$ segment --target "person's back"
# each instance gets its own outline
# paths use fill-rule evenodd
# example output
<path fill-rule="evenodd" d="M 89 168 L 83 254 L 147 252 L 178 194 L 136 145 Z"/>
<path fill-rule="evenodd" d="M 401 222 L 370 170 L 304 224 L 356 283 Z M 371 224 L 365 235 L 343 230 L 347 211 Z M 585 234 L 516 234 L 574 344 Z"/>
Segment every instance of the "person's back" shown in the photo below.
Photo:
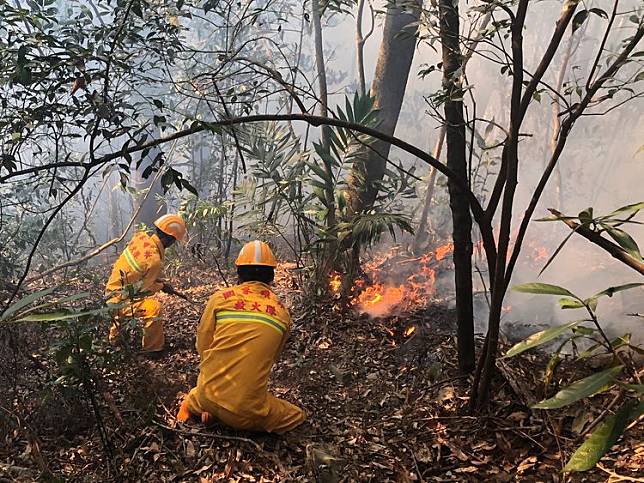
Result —
<path fill-rule="evenodd" d="M 292 404 L 274 397 L 267 392 L 267 384 L 272 367 L 281 351 L 291 326 L 291 320 L 288 312 L 268 285 L 273 277 L 273 267 L 247 268 L 238 264 L 241 284 L 217 291 L 209 300 L 198 329 L 196 346 L 201 359 L 200 372 L 197 383 L 183 403 L 177 419 L 186 420 L 190 414 L 212 416 L 235 428 L 280 432 L 288 431 L 302 422 L 305 416 L 303 411 Z"/>

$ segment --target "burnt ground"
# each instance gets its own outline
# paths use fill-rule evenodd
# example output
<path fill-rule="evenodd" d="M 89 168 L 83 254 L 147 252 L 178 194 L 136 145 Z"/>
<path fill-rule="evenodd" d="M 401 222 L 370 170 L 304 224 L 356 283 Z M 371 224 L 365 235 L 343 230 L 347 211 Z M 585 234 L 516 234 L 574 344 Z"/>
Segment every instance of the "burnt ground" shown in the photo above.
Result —
<path fill-rule="evenodd" d="M 335 301 L 315 301 L 303 297 L 294 278 L 282 275 L 276 289 L 290 304 L 295 323 L 289 344 L 274 371 L 270 389 L 277 395 L 304 406 L 309 413 L 309 421 L 291 433 L 279 436 L 234 431 L 221 426 L 206 428 L 197 423 L 177 424 L 174 418 L 181 397 L 197 379 L 198 358 L 194 349 L 195 330 L 202 304 L 220 283 L 218 276 L 194 268 L 176 286 L 200 303 L 196 309 L 184 301 L 164 295 L 167 350 L 156 360 L 128 354 L 109 364 L 94 364 L 96 402 L 111 450 L 105 451 L 87 394 L 51 383 L 57 367 L 46 353 L 56 344 L 50 330 L 37 325 L 8 330 L 3 336 L 3 397 L 0 409 L 0 481 L 31 481 L 36 478 L 81 481 L 459 481 L 569 481 L 560 471 L 579 441 L 578 431 L 614 397 L 611 393 L 596 396 L 584 407 L 546 413 L 527 409 L 526 404 L 541 397 L 542 375 L 548 356 L 530 353 L 503 365 L 495 383 L 494 399 L 486 413 L 477 418 L 466 414 L 470 378 L 458 375 L 453 329 L 455 314 L 440 305 L 379 321 L 361 318 Z M 642 425 L 631 427 L 597 468 L 572 481 L 605 481 L 613 473 L 634 479 L 644 465 Z M 591 369 L 566 364 L 561 384 Z M 66 285 L 72 291 L 91 284 L 85 276 Z M 405 329 L 415 325 L 415 334 L 405 337 Z M 97 334 L 108 329 L 106 321 Z"/>

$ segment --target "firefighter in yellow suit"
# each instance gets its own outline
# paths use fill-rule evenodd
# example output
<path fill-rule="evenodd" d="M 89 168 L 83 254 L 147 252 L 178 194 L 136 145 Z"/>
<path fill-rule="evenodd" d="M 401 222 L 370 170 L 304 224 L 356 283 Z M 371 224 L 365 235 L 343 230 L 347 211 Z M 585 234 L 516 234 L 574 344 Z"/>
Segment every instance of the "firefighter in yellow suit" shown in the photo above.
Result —
<path fill-rule="evenodd" d="M 281 433 L 291 430 L 304 421 L 306 413 L 302 409 L 284 400 L 275 397 L 267 391 L 268 379 L 272 368 L 284 346 L 291 324 L 291 316 L 268 285 L 273 281 L 276 261 L 268 245 L 259 241 L 253 241 L 243 247 L 236 261 L 239 282 L 236 286 L 224 288 L 214 293 L 209 300 L 197 331 L 196 347 L 201 361 L 197 384 L 183 401 L 177 417 L 179 421 L 185 422 L 192 416 L 200 417 L 204 425 L 215 419 L 231 427 L 239 429 Z"/>
<path fill-rule="evenodd" d="M 115 263 L 105 289 L 107 295 L 115 294 L 109 299 L 109 303 L 117 303 L 126 301 L 126 305 L 118 310 L 113 324 L 110 329 L 109 339 L 113 342 L 118 340 L 120 321 L 126 318 L 135 318 L 143 320 L 142 352 L 157 352 L 162 350 L 164 346 L 164 334 L 163 325 L 159 318 L 161 313 L 161 303 L 153 298 L 146 298 L 127 303 L 127 295 L 123 293 L 114 293 L 123 290 L 126 285 L 142 281 L 142 291 L 152 294 L 160 290 L 168 291 L 172 288 L 160 280 L 165 249 L 184 238 L 186 231 L 185 223 L 179 215 L 173 214 L 168 214 L 160 217 L 154 223 L 157 232 L 151 235 L 143 231 L 137 232 Z"/>

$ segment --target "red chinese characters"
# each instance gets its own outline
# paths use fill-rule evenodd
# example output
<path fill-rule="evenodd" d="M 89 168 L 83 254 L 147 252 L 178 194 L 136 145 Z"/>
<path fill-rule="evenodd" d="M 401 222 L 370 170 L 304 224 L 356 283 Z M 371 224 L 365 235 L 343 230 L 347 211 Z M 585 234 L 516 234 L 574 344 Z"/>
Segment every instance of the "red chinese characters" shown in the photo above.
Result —
<path fill-rule="evenodd" d="M 229 291 L 225 291 L 223 294 L 224 299 L 226 300 L 235 295 L 235 292 L 232 290 L 227 290 Z"/>
<path fill-rule="evenodd" d="M 234 306 L 234 308 L 237 310 L 244 310 L 245 308 L 245 301 L 241 300 L 237 300 Z"/>
<path fill-rule="evenodd" d="M 274 306 L 270 305 L 266 305 L 266 309 L 265 312 L 269 315 L 275 316 L 276 315 L 276 311 Z"/>

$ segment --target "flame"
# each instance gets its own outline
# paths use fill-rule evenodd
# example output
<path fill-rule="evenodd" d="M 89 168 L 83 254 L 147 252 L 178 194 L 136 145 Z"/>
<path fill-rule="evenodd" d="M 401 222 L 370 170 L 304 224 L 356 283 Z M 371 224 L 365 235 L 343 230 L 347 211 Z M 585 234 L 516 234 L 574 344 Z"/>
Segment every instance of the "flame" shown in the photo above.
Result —
<path fill-rule="evenodd" d="M 449 254 L 453 252 L 454 248 L 454 244 L 451 242 L 449 242 L 437 248 L 434 253 L 435 253 L 435 258 L 438 262 L 439 261 L 443 259 Z"/>
<path fill-rule="evenodd" d="M 383 317 L 396 310 L 407 310 L 426 305 L 435 293 L 436 270 L 437 264 L 446 258 L 453 250 L 453 243 L 447 243 L 418 258 L 403 258 L 397 248 L 377 257 L 363 267 L 370 284 L 362 279 L 357 281 L 352 289 L 353 296 L 351 302 L 360 312 L 365 313 L 372 317 Z M 387 275 L 382 267 L 387 264 L 399 268 L 398 272 L 406 270 L 413 273 L 405 277 L 397 276 L 398 280 L 383 280 Z"/>
<path fill-rule="evenodd" d="M 329 287 L 332 293 L 337 295 L 340 291 L 342 283 L 342 279 L 340 274 L 337 272 L 332 272 L 332 274 L 329 283 Z"/>
<path fill-rule="evenodd" d="M 412 326 L 414 325 L 407 327 L 404 332 L 404 336 L 407 337 L 411 336 L 412 335 L 417 331 L 416 326 Z"/>

